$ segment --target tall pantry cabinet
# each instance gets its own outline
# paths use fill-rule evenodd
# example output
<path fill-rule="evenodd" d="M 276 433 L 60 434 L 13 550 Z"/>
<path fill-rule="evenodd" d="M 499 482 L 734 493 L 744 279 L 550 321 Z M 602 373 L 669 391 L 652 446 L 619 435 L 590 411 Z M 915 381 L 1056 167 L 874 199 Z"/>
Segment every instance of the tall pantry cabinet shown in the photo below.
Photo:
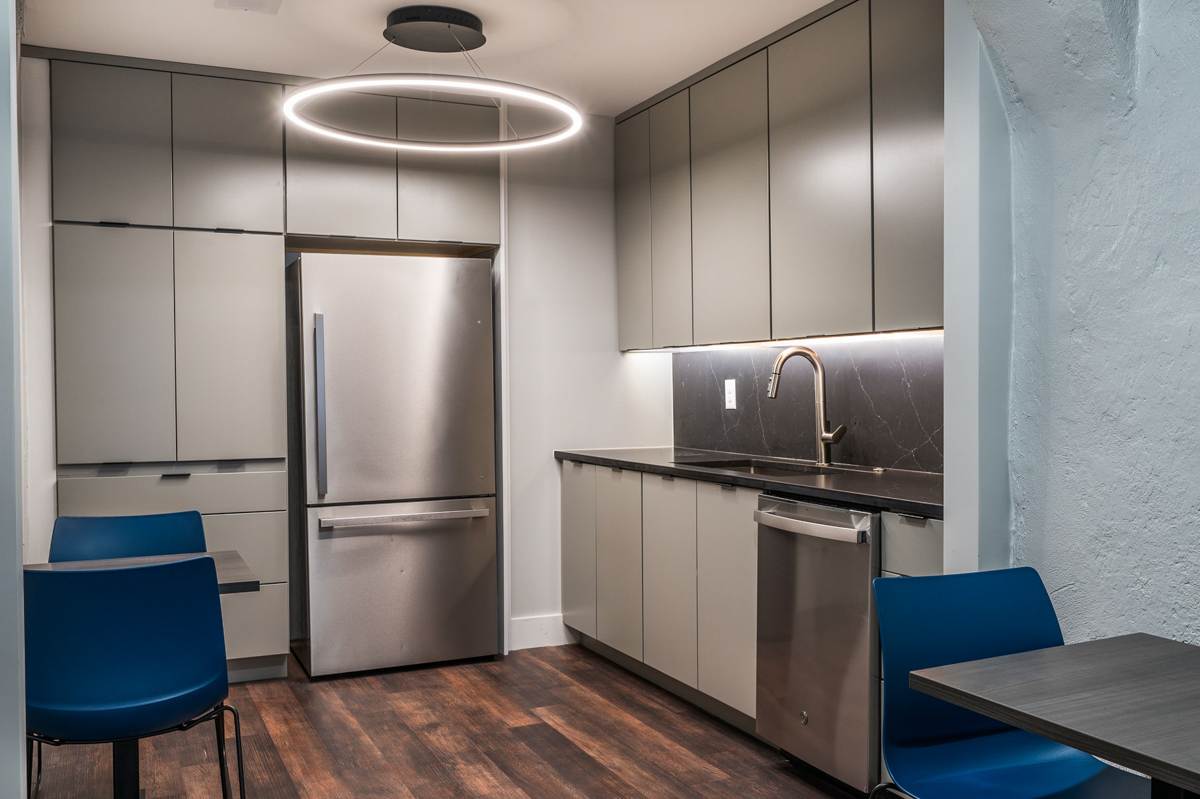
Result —
<path fill-rule="evenodd" d="M 210 549 L 237 549 L 261 581 L 261 591 L 222 597 L 227 655 L 233 680 L 284 675 L 288 650 L 284 313 L 284 208 L 282 87 L 274 84 L 62 61 L 51 62 L 51 151 L 53 182 L 56 392 L 59 515 L 115 515 L 200 510 Z"/>

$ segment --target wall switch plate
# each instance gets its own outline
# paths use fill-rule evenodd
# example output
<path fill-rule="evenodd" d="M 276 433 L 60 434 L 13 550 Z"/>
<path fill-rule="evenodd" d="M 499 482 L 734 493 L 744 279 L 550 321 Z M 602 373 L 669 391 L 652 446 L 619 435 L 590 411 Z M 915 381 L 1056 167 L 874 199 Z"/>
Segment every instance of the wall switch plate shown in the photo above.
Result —
<path fill-rule="evenodd" d="M 736 379 L 725 379 L 725 409 L 736 409 L 737 405 L 736 400 Z"/>

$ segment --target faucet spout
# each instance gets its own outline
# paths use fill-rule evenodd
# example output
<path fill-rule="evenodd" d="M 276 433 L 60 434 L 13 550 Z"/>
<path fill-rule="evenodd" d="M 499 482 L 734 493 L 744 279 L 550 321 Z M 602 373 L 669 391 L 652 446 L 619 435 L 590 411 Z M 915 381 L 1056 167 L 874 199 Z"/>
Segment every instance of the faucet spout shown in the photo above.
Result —
<path fill-rule="evenodd" d="M 818 448 L 817 465 L 828 466 L 831 461 L 831 446 L 842 439 L 846 432 L 845 425 L 839 425 L 835 430 L 829 431 L 825 411 L 826 394 L 824 367 L 818 355 L 807 347 L 795 346 L 786 349 L 779 355 L 774 364 L 768 382 L 767 390 L 768 398 L 776 399 L 783 366 L 791 358 L 798 355 L 807 360 L 812 366 L 814 373 L 816 432 Z"/>

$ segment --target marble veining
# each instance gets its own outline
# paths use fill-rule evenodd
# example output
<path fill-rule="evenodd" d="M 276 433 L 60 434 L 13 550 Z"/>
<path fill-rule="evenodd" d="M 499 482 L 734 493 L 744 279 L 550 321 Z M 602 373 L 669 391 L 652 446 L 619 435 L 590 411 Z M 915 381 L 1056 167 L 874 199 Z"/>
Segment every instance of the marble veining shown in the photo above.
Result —
<path fill-rule="evenodd" d="M 832 449 L 833 462 L 941 473 L 943 469 L 943 338 L 938 333 L 815 340 L 808 343 L 826 367 L 827 409 L 831 429 L 842 423 L 848 427 L 845 437 Z M 813 371 L 807 362 L 797 357 L 785 364 L 777 399 L 766 398 L 767 380 L 779 347 L 722 348 L 673 354 L 674 430 L 675 446 L 811 460 L 816 454 Z M 724 409 L 725 379 L 737 380 L 737 410 Z"/>

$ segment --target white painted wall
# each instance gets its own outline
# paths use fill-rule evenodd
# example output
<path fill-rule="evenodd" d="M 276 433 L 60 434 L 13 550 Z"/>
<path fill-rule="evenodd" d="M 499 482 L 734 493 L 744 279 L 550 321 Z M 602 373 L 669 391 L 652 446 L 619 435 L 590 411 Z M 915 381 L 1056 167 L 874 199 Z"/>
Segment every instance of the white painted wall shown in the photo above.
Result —
<path fill-rule="evenodd" d="M 565 144 L 508 156 L 508 235 L 507 239 L 509 422 L 510 455 L 508 476 L 511 613 L 510 649 L 567 642 L 560 617 L 560 503 L 559 468 L 552 455 L 555 449 L 670 445 L 672 438 L 671 355 L 662 353 L 619 354 L 617 341 L 612 118 L 590 116 L 583 133 Z"/>
<path fill-rule="evenodd" d="M 1200 4 L 1123 0 L 1066 0 L 1050 3 L 971 0 L 977 22 L 997 60 L 1012 122 L 1015 250 L 1015 325 L 1010 443 L 1012 453 L 1015 563 L 1037 567 L 1050 590 L 1068 640 L 1081 640 L 1141 630 L 1200 644 L 1200 478 L 1200 152 Z"/>
<path fill-rule="evenodd" d="M 944 570 L 953 573 L 1005 567 L 1010 563 L 1010 504 L 1007 424 L 1009 401 L 1009 356 L 1012 337 L 1012 264 L 1009 125 L 991 63 L 966 0 L 945 1 L 945 362 L 945 531 Z"/>
<path fill-rule="evenodd" d="M 52 254 L 53 240 L 51 198 L 49 63 L 46 59 L 20 59 L 20 148 L 21 256 L 22 382 L 22 420 L 24 435 L 24 461 L 23 476 L 25 563 L 48 561 L 50 539 L 56 512 L 56 448 L 55 437 L 53 277 Z"/>
<path fill-rule="evenodd" d="M 0 1 L 0 126 L 0 797 L 23 797 L 25 790 L 24 652 L 22 564 L 22 452 L 20 414 L 19 260 L 17 122 L 17 55 L 14 0 Z"/>

